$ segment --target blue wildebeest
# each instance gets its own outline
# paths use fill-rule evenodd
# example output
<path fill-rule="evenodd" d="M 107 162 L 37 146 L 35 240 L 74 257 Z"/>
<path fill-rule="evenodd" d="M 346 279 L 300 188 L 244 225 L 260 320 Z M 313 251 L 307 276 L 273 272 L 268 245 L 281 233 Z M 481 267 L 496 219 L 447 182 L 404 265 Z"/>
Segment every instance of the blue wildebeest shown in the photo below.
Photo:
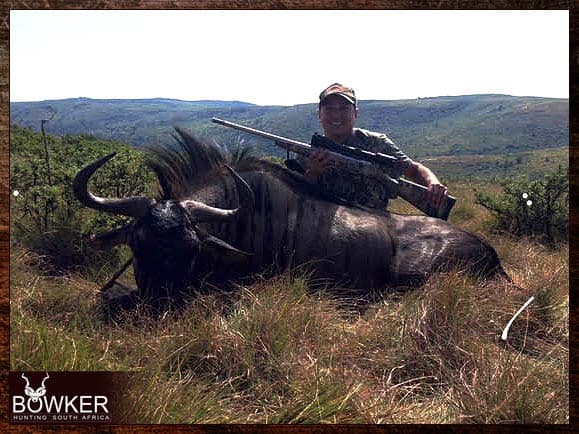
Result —
<path fill-rule="evenodd" d="M 300 175 L 270 162 L 253 158 L 239 160 L 230 167 L 217 147 L 199 141 L 178 128 L 178 145 L 149 149 L 149 165 L 158 177 L 161 192 L 159 198 L 138 197 L 107 199 L 94 196 L 86 186 L 93 173 L 110 159 L 111 155 L 89 165 L 79 172 L 74 181 L 75 196 L 87 207 L 135 218 L 128 226 L 96 238 L 103 244 L 127 243 L 132 250 L 134 271 L 139 293 L 154 298 L 171 294 L 179 289 L 205 281 L 229 281 L 256 273 L 308 266 L 313 276 L 358 289 L 420 285 L 431 273 L 460 266 L 484 278 L 506 276 L 494 249 L 483 240 L 442 220 L 423 216 L 408 216 L 342 203 L 319 193 Z"/>

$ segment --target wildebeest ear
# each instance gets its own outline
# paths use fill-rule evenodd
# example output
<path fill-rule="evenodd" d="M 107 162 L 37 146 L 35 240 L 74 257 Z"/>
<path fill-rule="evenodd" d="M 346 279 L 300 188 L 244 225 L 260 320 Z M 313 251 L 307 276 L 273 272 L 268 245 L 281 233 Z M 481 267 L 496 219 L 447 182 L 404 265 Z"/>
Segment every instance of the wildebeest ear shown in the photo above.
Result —
<path fill-rule="evenodd" d="M 108 232 L 99 234 L 91 234 L 84 237 L 90 244 L 93 248 L 100 250 L 107 250 L 112 248 L 120 244 L 128 244 L 129 235 L 132 229 L 132 225 L 128 224 L 120 228 L 112 230 Z"/>
<path fill-rule="evenodd" d="M 202 250 L 207 253 L 216 258 L 223 258 L 233 260 L 237 260 L 244 259 L 252 254 L 240 250 L 234 247 L 222 240 L 216 237 L 210 235 L 206 235 L 202 241 Z"/>

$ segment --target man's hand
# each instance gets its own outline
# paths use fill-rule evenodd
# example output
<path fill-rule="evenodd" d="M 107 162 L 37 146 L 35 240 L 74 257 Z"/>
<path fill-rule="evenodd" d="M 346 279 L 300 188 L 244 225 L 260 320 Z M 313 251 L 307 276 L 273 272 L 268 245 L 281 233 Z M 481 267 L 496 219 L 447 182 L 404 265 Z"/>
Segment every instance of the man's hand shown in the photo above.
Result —
<path fill-rule="evenodd" d="M 427 198 L 428 204 L 436 209 L 439 209 L 445 196 L 448 195 L 447 187 L 441 183 L 433 172 L 428 168 L 422 164 L 415 161 L 414 160 L 404 174 L 405 177 L 421 185 L 427 186 L 428 190 Z"/>
<path fill-rule="evenodd" d="M 310 182 L 317 183 L 323 173 L 330 168 L 337 166 L 338 163 L 335 157 L 331 155 L 328 151 L 324 150 L 316 150 L 309 156 L 307 164 L 307 168 L 305 174 L 305 176 Z"/>
<path fill-rule="evenodd" d="M 446 186 L 440 183 L 431 183 L 428 187 L 428 201 L 429 205 L 437 209 L 441 206 L 443 198 L 448 195 L 448 190 Z"/>

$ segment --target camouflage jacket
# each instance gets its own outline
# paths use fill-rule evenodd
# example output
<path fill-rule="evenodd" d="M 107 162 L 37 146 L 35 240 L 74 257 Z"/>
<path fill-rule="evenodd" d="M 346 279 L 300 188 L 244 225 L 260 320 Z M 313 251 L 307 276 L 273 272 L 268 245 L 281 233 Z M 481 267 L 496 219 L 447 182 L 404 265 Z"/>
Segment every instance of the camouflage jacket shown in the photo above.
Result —
<path fill-rule="evenodd" d="M 374 173 L 361 173 L 342 165 L 330 169 L 324 172 L 318 181 L 318 186 L 320 190 L 331 195 L 372 208 L 386 209 L 389 198 L 395 197 L 388 182 L 382 175 L 382 172 L 394 179 L 400 178 L 413 161 L 397 147 L 385 134 L 377 133 L 355 127 L 353 135 L 343 144 L 373 152 L 378 152 L 396 157 L 398 163 L 391 169 L 386 170 L 378 168 Z M 298 156 L 298 160 L 303 167 L 307 167 L 307 158 Z"/>

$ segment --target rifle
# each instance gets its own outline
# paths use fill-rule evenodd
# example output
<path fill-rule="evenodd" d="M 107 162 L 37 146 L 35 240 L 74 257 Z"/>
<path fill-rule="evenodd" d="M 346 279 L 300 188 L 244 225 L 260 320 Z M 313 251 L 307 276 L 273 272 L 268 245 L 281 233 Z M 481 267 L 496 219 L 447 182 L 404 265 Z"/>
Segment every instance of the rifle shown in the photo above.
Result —
<path fill-rule="evenodd" d="M 308 156 L 317 148 L 324 148 L 337 160 L 363 173 L 374 172 L 376 167 L 392 168 L 397 162 L 397 158 L 385 154 L 372 152 L 336 143 L 316 133 L 312 138 L 312 145 L 308 144 L 217 118 L 212 118 L 212 122 L 271 140 L 277 145 L 289 151 Z M 438 210 L 429 205 L 427 198 L 428 188 L 402 178 L 395 180 L 385 174 L 381 174 L 389 184 L 389 188 L 393 193 L 392 197 L 399 196 L 429 216 L 447 220 L 451 210 L 457 199 L 449 195 L 444 197 Z"/>

